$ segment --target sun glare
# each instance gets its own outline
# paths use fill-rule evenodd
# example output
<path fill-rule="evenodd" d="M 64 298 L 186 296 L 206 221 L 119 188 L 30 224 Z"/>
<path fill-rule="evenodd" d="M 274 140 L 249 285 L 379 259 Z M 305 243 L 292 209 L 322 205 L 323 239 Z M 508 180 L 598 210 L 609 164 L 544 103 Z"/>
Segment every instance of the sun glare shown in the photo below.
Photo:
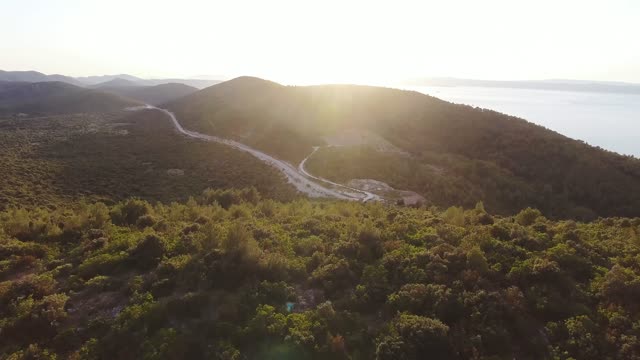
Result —
<path fill-rule="evenodd" d="M 253 75 L 287 83 L 381 83 L 425 76 L 452 76 L 468 78 L 513 80 L 522 79 L 565 78 L 640 81 L 636 75 L 640 58 L 638 47 L 629 46 L 627 37 L 619 35 L 638 33 L 638 24 L 632 11 L 612 3 L 605 15 L 598 6 L 569 1 L 559 3 L 546 1 L 525 3 L 495 0 L 442 2 L 438 1 L 340 1 L 306 2 L 289 0 L 216 2 L 212 1 L 190 1 L 188 6 L 174 6 L 170 3 L 143 0 L 134 2 L 114 0 L 107 6 L 94 2 L 78 2 L 75 7 L 51 8 L 46 14 L 38 11 L 39 4 L 25 5 L 25 13 L 0 20 L 3 43 L 0 47 L 5 67 L 17 70 L 36 68 L 49 73 L 66 73 L 80 76 L 101 73 L 132 73 L 145 77 L 181 77 L 202 74 L 223 74 L 227 76 Z M 45 30 L 40 28 L 50 17 L 61 20 Z M 577 5 L 581 7 L 580 18 L 572 15 Z M 136 26 L 112 26 L 115 21 Z M 565 25 L 568 18 L 574 19 L 570 28 Z M 617 55 L 614 62 L 608 54 Z M 89 27 L 92 31 L 76 31 Z"/>

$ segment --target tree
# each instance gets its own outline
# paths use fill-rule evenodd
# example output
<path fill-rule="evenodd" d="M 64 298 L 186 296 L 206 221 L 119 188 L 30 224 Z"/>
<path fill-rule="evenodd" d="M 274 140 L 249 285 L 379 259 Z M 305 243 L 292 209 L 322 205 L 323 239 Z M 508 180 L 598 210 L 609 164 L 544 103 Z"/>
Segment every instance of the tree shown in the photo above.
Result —
<path fill-rule="evenodd" d="M 259 305 L 256 309 L 255 315 L 249 322 L 246 330 L 250 336 L 257 338 L 273 337 L 280 338 L 286 333 L 287 327 L 287 317 L 283 314 L 277 313 L 274 307 L 269 305 Z"/>
<path fill-rule="evenodd" d="M 451 352 L 449 348 L 447 334 L 449 330 L 448 326 L 437 320 L 431 318 L 415 315 L 405 314 L 398 315 L 392 322 L 391 327 L 387 334 L 379 340 L 376 349 L 376 359 L 424 359 L 428 358 L 441 359 L 446 359 L 451 357 Z"/>

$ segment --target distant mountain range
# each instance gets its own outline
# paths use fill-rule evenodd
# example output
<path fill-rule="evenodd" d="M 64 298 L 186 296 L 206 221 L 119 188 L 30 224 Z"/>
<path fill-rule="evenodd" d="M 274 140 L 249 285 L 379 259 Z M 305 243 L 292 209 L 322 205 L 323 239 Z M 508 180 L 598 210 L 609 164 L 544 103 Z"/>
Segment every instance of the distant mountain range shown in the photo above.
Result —
<path fill-rule="evenodd" d="M 88 87 L 99 89 L 103 88 L 118 87 L 137 87 L 141 86 L 138 82 L 122 78 L 115 78 L 110 80 L 91 85 Z"/>
<path fill-rule="evenodd" d="M 84 84 L 77 79 L 70 77 L 62 75 L 56 74 L 50 75 L 46 75 L 42 73 L 34 71 L 6 71 L 0 70 L 0 81 L 9 81 L 32 82 L 37 82 L 58 81 L 80 86 Z"/>
<path fill-rule="evenodd" d="M 198 91 L 197 88 L 178 83 L 172 83 L 150 86 L 140 86 L 130 85 L 129 80 L 117 79 L 105 82 L 103 86 L 95 86 L 91 88 L 82 87 L 59 81 L 29 82 L 19 81 L 0 81 L 0 115 L 9 114 L 44 115 L 70 113 L 95 113 L 119 111 L 127 107 L 145 104 L 158 105 L 175 100 Z"/>
<path fill-rule="evenodd" d="M 58 81 L 38 82 L 16 82 L 0 81 L 0 114 L 17 114 L 22 113 L 32 115 L 75 113 L 91 113 L 117 111 L 130 106 L 142 105 L 141 101 L 102 91 L 84 88 Z"/>
<path fill-rule="evenodd" d="M 222 81 L 208 78 L 204 79 L 196 79 L 192 78 L 186 79 L 145 79 L 126 74 L 79 77 L 76 78 L 57 74 L 49 75 L 34 71 L 6 71 L 0 70 L 0 81 L 39 82 L 59 81 L 79 86 L 96 88 L 103 86 L 122 86 L 126 84 L 128 86 L 152 86 L 171 83 L 178 83 L 201 89 L 221 82 Z"/>
<path fill-rule="evenodd" d="M 415 86 L 448 86 L 471 87 L 485 87 L 508 88 L 546 90 L 567 91 L 592 92 L 611 93 L 640 94 L 640 84 L 617 82 L 587 81 L 558 79 L 522 81 L 505 81 L 464 79 L 444 77 L 434 77 L 409 80 L 404 84 Z"/>
<path fill-rule="evenodd" d="M 487 80 L 480 80 L 445 77 L 414 78 L 403 82 L 403 85 L 417 86 L 482 87 L 527 89 L 611 93 L 634 94 L 640 94 L 640 84 L 621 82 L 575 80 L 563 79 L 509 81 Z M 127 74 L 122 74 L 78 77 L 73 77 L 57 74 L 49 75 L 35 71 L 6 71 L 0 70 L 0 81 L 44 82 L 51 81 L 59 81 L 83 87 L 96 88 L 131 86 L 151 86 L 174 83 L 186 85 L 198 89 L 203 89 L 224 81 L 224 76 L 199 75 L 194 77 L 184 78 L 146 79 Z"/>
<path fill-rule="evenodd" d="M 34 71 L 0 71 L 0 113 L 52 114 L 59 113 L 84 112 L 103 112 L 121 109 L 127 106 L 138 105 L 143 103 L 156 105 L 175 100 L 204 88 L 222 82 L 217 80 L 203 79 L 144 79 L 126 74 L 81 77 L 75 78 L 57 74 L 49 75 Z"/>

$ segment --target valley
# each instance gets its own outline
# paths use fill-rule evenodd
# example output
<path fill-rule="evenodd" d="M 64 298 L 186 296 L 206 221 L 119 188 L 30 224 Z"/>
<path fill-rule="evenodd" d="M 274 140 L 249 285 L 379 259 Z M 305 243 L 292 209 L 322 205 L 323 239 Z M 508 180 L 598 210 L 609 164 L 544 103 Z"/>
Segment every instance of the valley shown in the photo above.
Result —
<path fill-rule="evenodd" d="M 307 179 L 310 175 L 304 174 L 308 177 L 303 176 L 290 164 L 274 158 L 266 154 L 238 142 L 232 140 L 224 139 L 187 130 L 182 127 L 176 118 L 174 114 L 167 110 L 158 108 L 152 108 L 162 112 L 168 116 L 179 132 L 187 136 L 198 139 L 223 144 L 248 153 L 281 171 L 287 177 L 288 181 L 296 187 L 299 191 L 312 197 L 328 197 L 340 199 L 353 199 L 358 197 L 355 195 L 341 192 L 323 187 L 314 182 Z"/>
<path fill-rule="evenodd" d="M 187 136 L 198 139 L 223 144 L 248 153 L 270 165 L 280 170 L 287 178 L 289 182 L 295 186 L 297 190 L 311 197 L 327 197 L 339 199 L 343 199 L 358 200 L 364 202 L 372 200 L 378 200 L 381 198 L 371 193 L 353 188 L 311 175 L 304 168 L 304 164 L 308 158 L 314 154 L 317 148 L 301 162 L 297 169 L 288 163 L 274 158 L 262 152 L 238 142 L 209 135 L 198 133 L 193 131 L 185 130 L 180 124 L 173 113 L 167 110 L 147 105 L 142 109 L 153 109 L 161 111 L 169 117 L 179 132 Z M 332 189 L 325 187 L 309 179 L 312 179 L 335 187 Z M 139 108 L 132 108 L 132 110 L 142 110 Z"/>
<path fill-rule="evenodd" d="M 52 115 L 34 118 L 0 118 L 0 167 L 4 170 L 0 180 L 0 209 L 17 206 L 34 208 L 39 207 L 56 208 L 80 201 L 113 203 L 130 197 L 137 197 L 151 201 L 186 201 L 191 195 L 199 193 L 208 188 L 255 187 L 266 196 L 282 200 L 290 200 L 297 197 L 295 188 L 287 183 L 278 171 L 247 154 L 220 144 L 191 140 L 177 134 L 168 119 L 154 111 L 133 113 L 121 111 L 105 114 Z M 173 168 L 185 173 L 181 176 L 173 176 L 168 173 Z"/>

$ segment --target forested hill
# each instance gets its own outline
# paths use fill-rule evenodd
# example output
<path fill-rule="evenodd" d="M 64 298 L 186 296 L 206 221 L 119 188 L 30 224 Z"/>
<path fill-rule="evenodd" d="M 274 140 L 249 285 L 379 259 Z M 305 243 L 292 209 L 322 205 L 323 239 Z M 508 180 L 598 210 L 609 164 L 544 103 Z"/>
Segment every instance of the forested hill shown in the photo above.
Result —
<path fill-rule="evenodd" d="M 41 115 L 79 113 L 97 113 L 121 110 L 129 106 L 141 105 L 139 101 L 113 94 L 95 90 L 90 90 L 66 83 L 53 81 L 33 83 L 23 82 L 10 82 L 0 81 L 0 114 L 7 114 L 24 113 L 30 115 Z"/>
<path fill-rule="evenodd" d="M 483 109 L 449 103 L 417 92 L 375 87 L 346 85 L 306 86 L 284 86 L 258 78 L 242 77 L 210 87 L 169 104 L 186 128 L 238 139 L 296 164 L 311 152 L 312 146 L 326 144 L 326 136 L 354 130 L 373 132 L 408 154 L 373 151 L 366 146 L 346 146 L 319 153 L 315 169 L 328 177 L 343 181 L 353 178 L 372 178 L 421 193 L 433 204 L 442 206 L 459 205 L 471 206 L 478 200 L 484 201 L 488 209 L 501 213 L 510 213 L 528 206 L 535 206 L 550 216 L 586 219 L 601 216 L 623 215 L 632 216 L 640 215 L 640 160 L 606 151 L 566 137 L 518 118 Z"/>

